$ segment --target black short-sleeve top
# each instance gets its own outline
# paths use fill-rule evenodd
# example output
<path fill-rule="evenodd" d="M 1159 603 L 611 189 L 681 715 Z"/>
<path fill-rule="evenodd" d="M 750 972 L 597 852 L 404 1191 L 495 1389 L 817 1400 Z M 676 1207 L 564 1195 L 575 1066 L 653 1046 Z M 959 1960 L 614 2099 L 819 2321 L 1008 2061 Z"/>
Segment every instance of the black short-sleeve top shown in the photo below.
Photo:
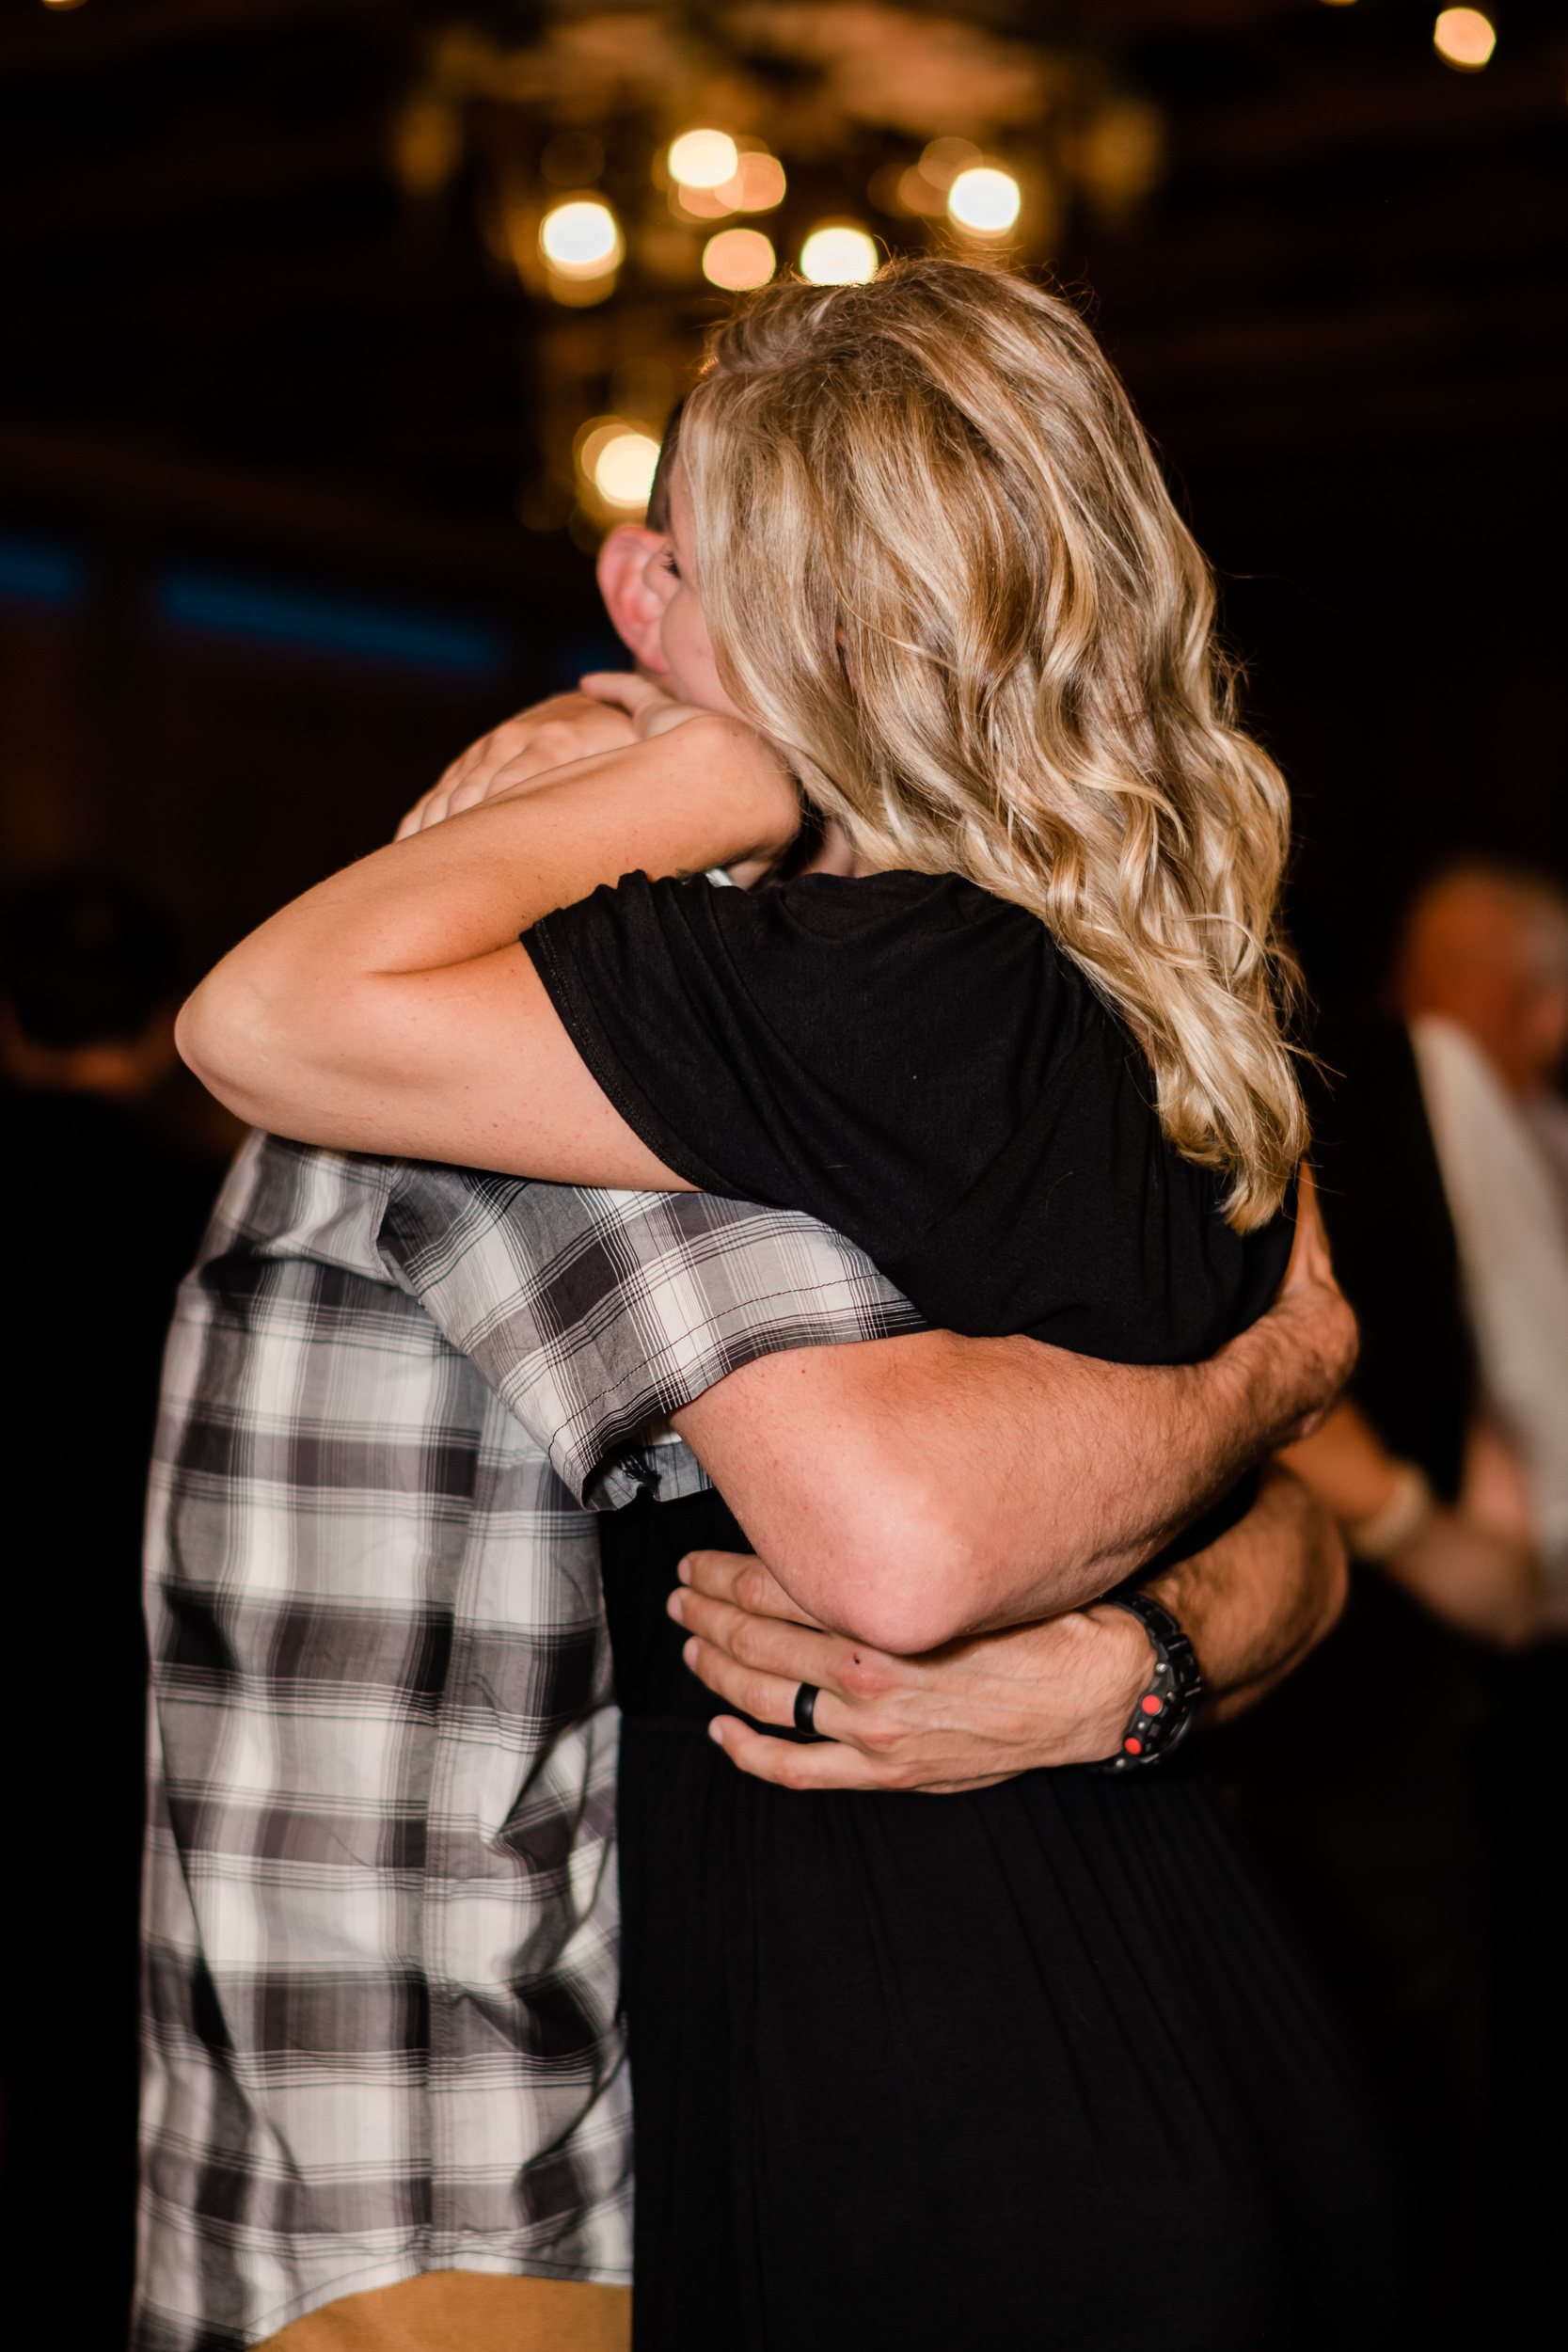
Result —
<path fill-rule="evenodd" d="M 1100 1359 L 1135 1363 L 1197 1361 L 1262 1312 L 1285 1271 L 1291 1235 L 1287 1216 L 1243 1239 L 1222 1217 L 1218 1179 L 1180 1157 L 1161 1136 L 1145 1056 L 1037 918 L 960 879 L 895 871 L 857 879 L 812 875 L 760 893 L 634 874 L 535 924 L 522 942 L 577 1048 L 627 1123 L 672 1169 L 705 1190 L 809 1213 L 859 1243 L 932 1325 L 977 1337 L 1022 1333 Z"/>

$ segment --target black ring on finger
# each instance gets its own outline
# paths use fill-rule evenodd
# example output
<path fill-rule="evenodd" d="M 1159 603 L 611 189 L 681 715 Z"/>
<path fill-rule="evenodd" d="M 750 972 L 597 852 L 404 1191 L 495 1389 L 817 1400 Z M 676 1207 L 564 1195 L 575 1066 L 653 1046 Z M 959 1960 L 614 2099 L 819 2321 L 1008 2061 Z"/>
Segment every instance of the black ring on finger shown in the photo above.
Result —
<path fill-rule="evenodd" d="M 804 1734 L 815 1735 L 815 1707 L 819 1694 L 819 1687 L 803 1682 L 798 1688 L 794 1701 L 793 1719 L 796 1729 Z"/>

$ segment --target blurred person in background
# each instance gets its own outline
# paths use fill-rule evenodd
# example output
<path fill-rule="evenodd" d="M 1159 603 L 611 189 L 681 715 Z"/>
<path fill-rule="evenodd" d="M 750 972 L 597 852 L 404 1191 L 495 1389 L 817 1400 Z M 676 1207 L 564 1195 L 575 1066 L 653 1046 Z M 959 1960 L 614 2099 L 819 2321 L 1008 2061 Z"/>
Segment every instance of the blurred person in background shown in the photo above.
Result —
<path fill-rule="evenodd" d="M 1544 1573 L 1542 1626 L 1568 1632 L 1568 1110 L 1553 1089 L 1568 1041 L 1568 898 L 1544 877 L 1473 865 L 1440 876 L 1418 898 L 1407 924 L 1396 979 L 1456 1240 L 1464 1297 L 1478 1353 L 1482 1397 L 1524 1470 L 1512 1501 L 1513 1521 L 1537 1545 Z"/>
<path fill-rule="evenodd" d="M 1556 1735 L 1568 1629 L 1568 1112 L 1557 1089 L 1568 1037 L 1568 898 L 1556 882 L 1527 868 L 1472 863 L 1439 875 L 1418 897 L 1407 923 L 1396 977 L 1455 1235 L 1462 1293 L 1478 1359 L 1481 1410 L 1503 1437 L 1477 1481 L 1477 1504 L 1498 1526 L 1533 1539 L 1543 1570 L 1534 1644 L 1486 1662 L 1491 1706 L 1479 1745 L 1482 1805 L 1495 1893 L 1494 1977 L 1498 2065 L 1497 2143 L 1498 2289 L 1503 2324 L 1522 2328 L 1556 2288 L 1551 2254 L 1567 2181 L 1560 2121 L 1568 2098 L 1568 2068 L 1559 2024 L 1561 1970 L 1554 1937 L 1544 1931 L 1543 1891 L 1551 1887 L 1563 1828 Z"/>
<path fill-rule="evenodd" d="M 23 888 L 0 911 L 0 1066 L 6 1136 L 1 1162 L 11 1345 L 6 1436 L 12 1678 L 6 1716 L 12 1792 L 9 1838 L 13 1913 L 5 2009 L 6 2227 L 10 2272 L 71 2267 L 84 2344 L 122 2341 L 129 2297 L 135 2169 L 136 1909 L 142 1816 L 145 1671 L 139 1571 L 142 1520 L 161 1355 L 175 1290 L 196 1248 L 216 1185 L 216 1170 L 172 1141 L 156 1114 L 176 1070 L 172 1022 L 181 980 L 177 942 L 164 915 L 131 888 L 102 876 L 67 874 Z M 93 2261 L 78 2263 L 83 2167 L 91 2171 Z M 39 2033 L 41 1963 L 52 2010 L 73 2020 L 72 2031 Z M 90 1850 L 73 1849 L 62 1824 L 91 1822 Z"/>
<path fill-rule="evenodd" d="M 1438 876 L 1414 902 L 1396 960 L 1395 1015 L 1325 1024 L 1314 1108 L 1315 1151 L 1337 1269 L 1361 1322 L 1362 1351 L 1350 1393 L 1321 1430 L 1285 1456 L 1341 1523 L 1356 1564 L 1345 1618 L 1300 1676 L 1217 1744 L 1218 1757 L 1399 2118 L 1421 2187 L 1433 2336 L 1463 2338 L 1497 2290 L 1485 2256 L 1499 2088 L 1510 2142 L 1519 2139 L 1498 2044 L 1525 2011 L 1544 2028 L 1532 1932 L 1507 1932 L 1497 1987 L 1491 1982 L 1492 1847 L 1519 1850 L 1527 1883 L 1553 1827 L 1531 1817 L 1545 1761 L 1527 1753 L 1545 1701 L 1542 1665 L 1520 1647 L 1564 1621 L 1564 1527 L 1568 1502 L 1568 1117 L 1550 1087 L 1568 1037 L 1568 902 L 1541 877 L 1469 866 Z M 1503 1804 L 1482 1805 L 1477 1745 L 1508 1757 Z M 1526 2176 L 1550 2179 L 1557 2157 L 1544 2150 Z"/>

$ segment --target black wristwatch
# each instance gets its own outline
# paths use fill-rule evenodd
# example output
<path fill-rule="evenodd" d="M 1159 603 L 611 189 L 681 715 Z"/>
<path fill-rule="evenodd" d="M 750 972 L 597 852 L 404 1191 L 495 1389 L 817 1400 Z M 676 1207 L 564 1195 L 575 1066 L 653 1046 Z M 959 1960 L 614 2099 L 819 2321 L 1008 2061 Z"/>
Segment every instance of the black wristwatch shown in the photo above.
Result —
<path fill-rule="evenodd" d="M 1105 1595 L 1101 1604 L 1119 1608 L 1137 1617 L 1154 1648 L 1156 1661 L 1150 1679 L 1135 1704 L 1116 1755 L 1089 1769 L 1105 1773 L 1118 1773 L 1158 1763 L 1180 1744 L 1196 1720 L 1203 1693 L 1201 1672 L 1192 1645 L 1173 1614 L 1140 1590 L 1123 1588 Z"/>

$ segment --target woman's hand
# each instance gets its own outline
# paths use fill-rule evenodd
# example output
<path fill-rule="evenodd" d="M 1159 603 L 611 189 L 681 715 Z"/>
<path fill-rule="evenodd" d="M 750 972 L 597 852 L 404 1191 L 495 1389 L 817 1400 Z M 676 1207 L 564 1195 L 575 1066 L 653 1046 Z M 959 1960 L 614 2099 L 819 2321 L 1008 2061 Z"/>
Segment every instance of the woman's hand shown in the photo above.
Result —
<path fill-rule="evenodd" d="M 825 1743 L 809 1745 L 776 1740 L 732 1717 L 717 1717 L 711 1733 L 740 1770 L 782 1787 L 947 1792 L 987 1786 L 1028 1770 L 1095 1761 L 1113 1755 L 1151 1668 L 1152 1651 L 1138 1620 L 1119 1609 L 1077 1610 L 1035 1625 L 953 1644 L 923 1657 L 895 1657 L 802 1621 L 800 1607 L 755 1557 L 702 1550 L 682 1564 L 683 1585 L 670 1597 L 669 1612 L 689 1632 L 686 1661 L 710 1690 L 757 1721 L 787 1727 L 800 1683 L 818 1688 L 814 1719 Z"/>
<path fill-rule="evenodd" d="M 657 684 L 631 673 L 591 673 L 579 681 L 583 695 L 626 714 L 633 725 L 637 739 L 646 740 L 705 714 L 699 707 L 683 703 Z"/>
<path fill-rule="evenodd" d="M 504 792 L 511 792 L 572 762 L 636 742 L 639 733 L 627 712 L 612 695 L 579 691 L 557 695 L 513 717 L 467 748 L 404 817 L 395 837 L 400 841 Z M 598 683 L 610 684 L 613 674 L 599 674 Z M 641 683 L 628 676 L 623 683 Z"/>
<path fill-rule="evenodd" d="M 227 956 L 184 1007 L 176 1034 L 182 1055 L 212 1093 L 248 1123 L 325 1147 L 437 1160 L 572 1184 L 690 1188 L 629 1128 L 578 1055 L 519 937 L 545 916 L 638 869 L 654 877 L 688 874 L 782 849 L 799 825 L 799 792 L 773 749 L 745 723 L 704 711 L 677 742 L 631 740 L 518 784 L 490 785 L 484 804 L 386 847 L 294 900 Z"/>

